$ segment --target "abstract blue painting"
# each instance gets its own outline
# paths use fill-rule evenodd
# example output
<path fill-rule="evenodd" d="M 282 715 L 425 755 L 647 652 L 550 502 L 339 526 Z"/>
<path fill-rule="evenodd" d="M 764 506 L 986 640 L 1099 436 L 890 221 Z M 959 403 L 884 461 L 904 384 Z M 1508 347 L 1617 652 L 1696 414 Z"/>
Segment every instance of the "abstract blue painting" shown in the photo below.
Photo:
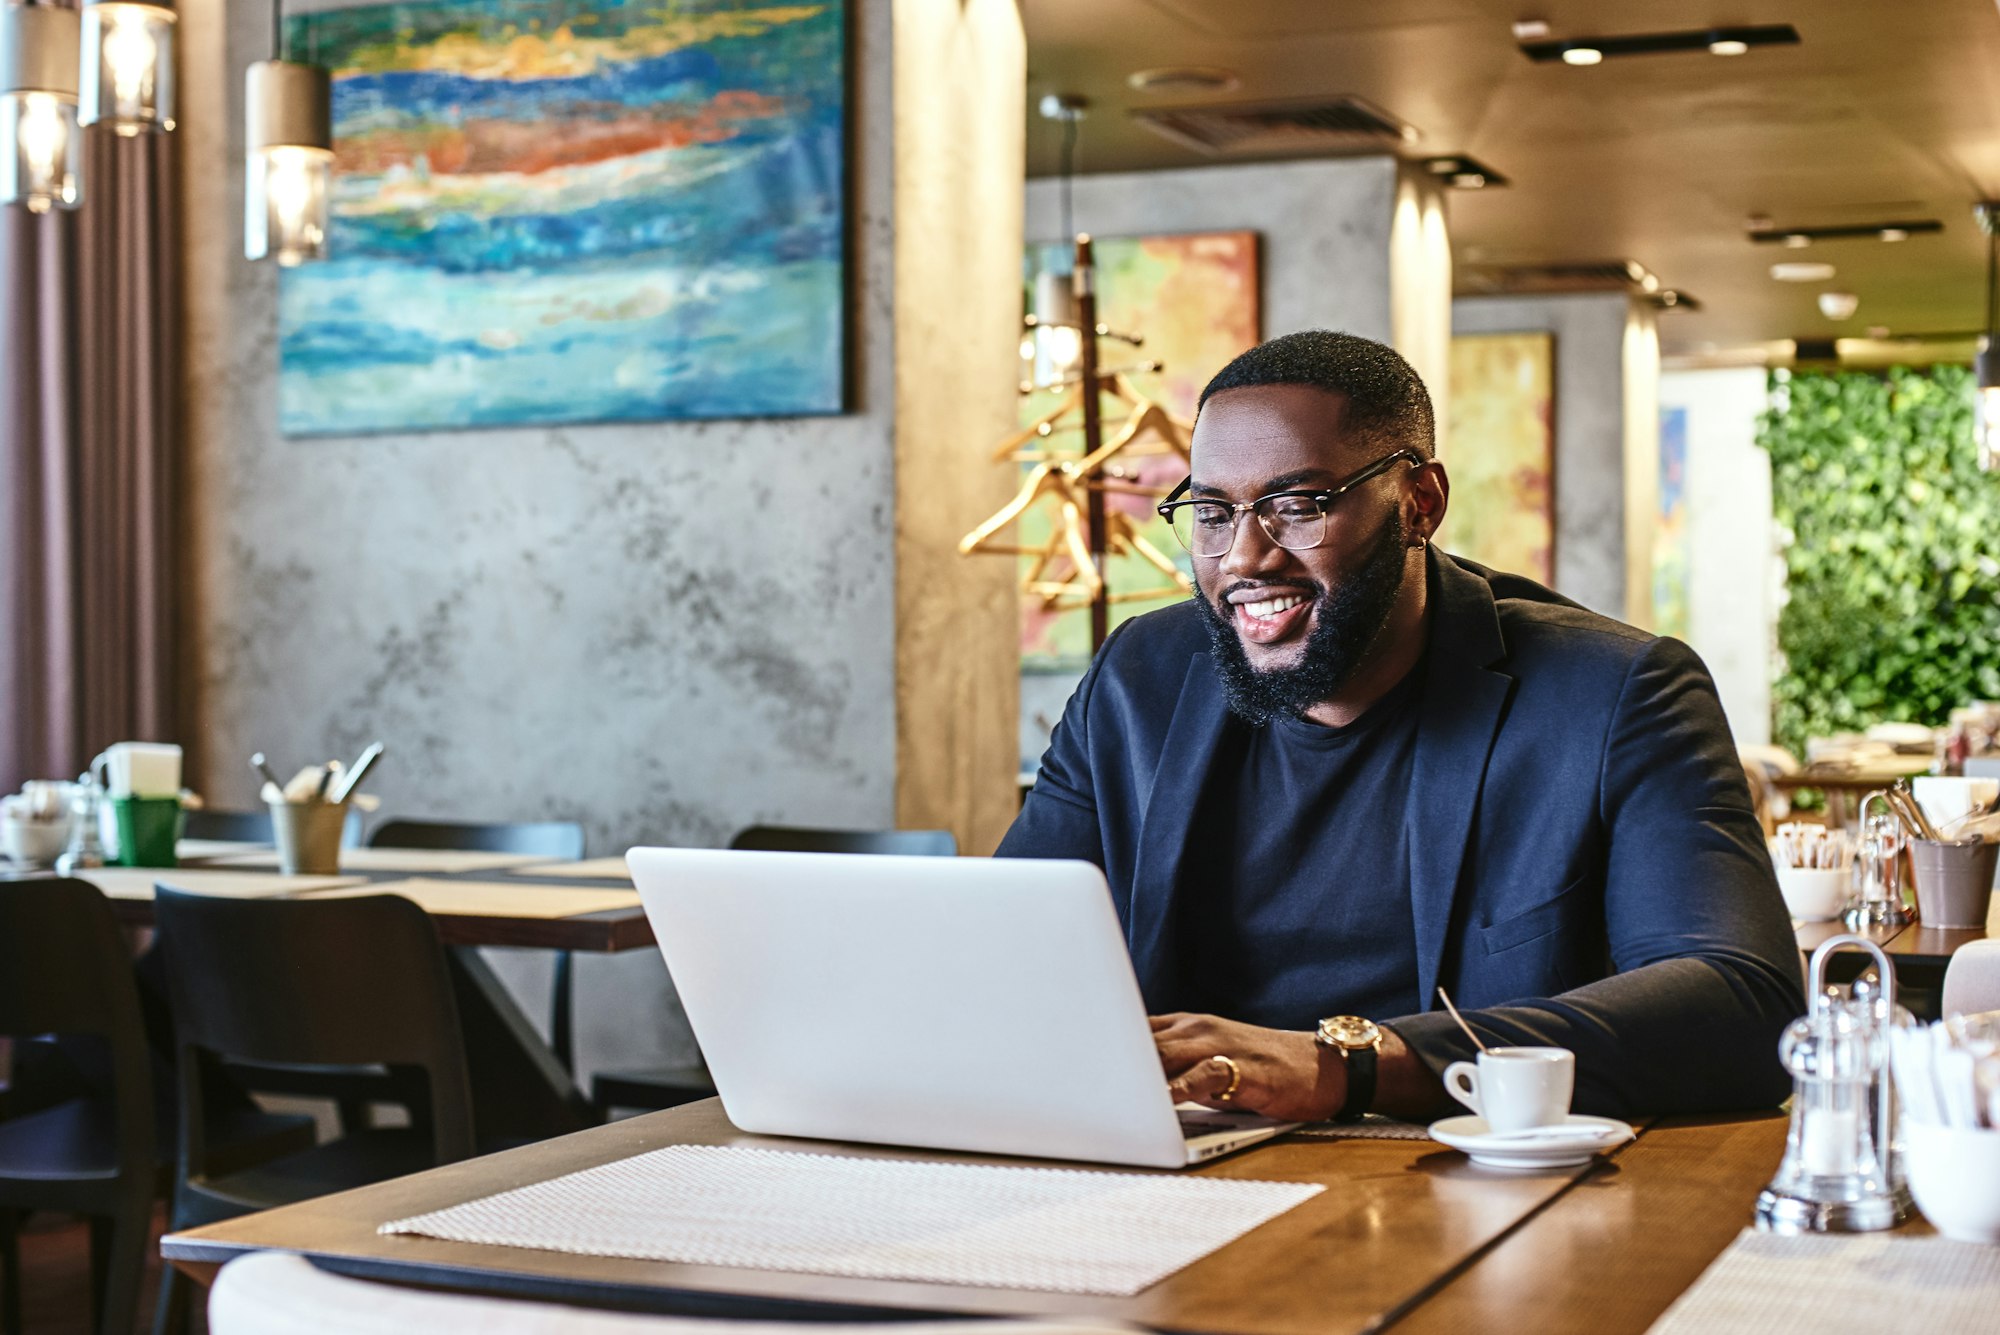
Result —
<path fill-rule="evenodd" d="M 843 5 L 670 0 L 623 4 L 594 0 L 456 0 L 333 10 L 288 18 L 287 53 L 333 70 L 335 169 L 329 260 L 284 272 L 279 305 L 281 426 L 290 435 L 841 412 L 844 396 L 845 66 Z"/>

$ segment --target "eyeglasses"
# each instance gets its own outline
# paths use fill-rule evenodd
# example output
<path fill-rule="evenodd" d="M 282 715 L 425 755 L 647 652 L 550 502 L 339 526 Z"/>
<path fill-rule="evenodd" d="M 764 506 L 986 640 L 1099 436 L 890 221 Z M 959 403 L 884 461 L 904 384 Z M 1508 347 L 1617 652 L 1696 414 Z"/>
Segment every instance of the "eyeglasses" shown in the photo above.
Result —
<path fill-rule="evenodd" d="M 1426 462 L 1416 451 L 1406 449 L 1392 452 L 1331 489 L 1278 491 L 1244 503 L 1180 499 L 1192 486 L 1192 478 L 1183 481 L 1156 509 L 1169 523 L 1181 545 L 1196 557 L 1211 558 L 1226 555 L 1235 541 L 1237 517 L 1246 512 L 1253 513 L 1269 538 L 1280 547 L 1293 551 L 1313 550 L 1325 540 L 1328 513 L 1339 498 L 1403 460 L 1419 468 Z"/>

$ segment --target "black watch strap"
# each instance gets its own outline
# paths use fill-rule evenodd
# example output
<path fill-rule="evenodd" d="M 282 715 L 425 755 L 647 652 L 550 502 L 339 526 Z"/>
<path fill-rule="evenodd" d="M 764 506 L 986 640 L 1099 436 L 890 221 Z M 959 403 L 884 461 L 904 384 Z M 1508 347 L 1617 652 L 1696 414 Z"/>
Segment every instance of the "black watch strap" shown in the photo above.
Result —
<path fill-rule="evenodd" d="M 1341 1122 L 1355 1122 L 1371 1110 L 1376 1091 L 1378 1050 L 1374 1045 L 1341 1049 L 1346 1066 L 1346 1099 L 1334 1120 Z"/>

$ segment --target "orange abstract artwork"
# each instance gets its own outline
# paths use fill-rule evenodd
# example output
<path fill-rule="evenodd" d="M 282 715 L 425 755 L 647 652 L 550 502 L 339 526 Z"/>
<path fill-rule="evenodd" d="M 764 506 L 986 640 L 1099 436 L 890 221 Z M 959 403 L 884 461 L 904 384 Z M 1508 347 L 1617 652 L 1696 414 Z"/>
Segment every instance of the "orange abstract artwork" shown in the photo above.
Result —
<path fill-rule="evenodd" d="M 1509 333 L 1453 337 L 1451 351 L 1448 443 L 1445 461 L 1451 480 L 1450 505 L 1438 541 L 1445 550 L 1502 571 L 1550 584 L 1554 573 L 1554 469 L 1553 336 L 1547 333 Z"/>

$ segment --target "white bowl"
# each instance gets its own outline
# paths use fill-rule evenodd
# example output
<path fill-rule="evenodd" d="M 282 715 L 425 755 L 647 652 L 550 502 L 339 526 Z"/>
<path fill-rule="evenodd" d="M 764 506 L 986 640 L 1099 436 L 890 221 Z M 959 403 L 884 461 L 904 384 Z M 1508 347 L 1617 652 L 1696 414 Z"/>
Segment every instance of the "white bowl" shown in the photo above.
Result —
<path fill-rule="evenodd" d="M 2000 1243 L 2000 1130 L 1952 1127 L 1904 1120 L 1905 1164 L 1912 1195 L 1926 1217 L 1943 1236 L 1969 1242 Z"/>
<path fill-rule="evenodd" d="M 1782 895 L 1792 917 L 1805 921 L 1827 921 L 1839 918 L 1853 897 L 1852 868 L 1830 870 L 1780 867 L 1776 871 Z"/>
<path fill-rule="evenodd" d="M 66 819 L 58 821 L 41 821 L 10 819 L 0 819 L 0 854 L 15 861 L 32 865 L 53 863 L 67 846 L 70 822 Z"/>

